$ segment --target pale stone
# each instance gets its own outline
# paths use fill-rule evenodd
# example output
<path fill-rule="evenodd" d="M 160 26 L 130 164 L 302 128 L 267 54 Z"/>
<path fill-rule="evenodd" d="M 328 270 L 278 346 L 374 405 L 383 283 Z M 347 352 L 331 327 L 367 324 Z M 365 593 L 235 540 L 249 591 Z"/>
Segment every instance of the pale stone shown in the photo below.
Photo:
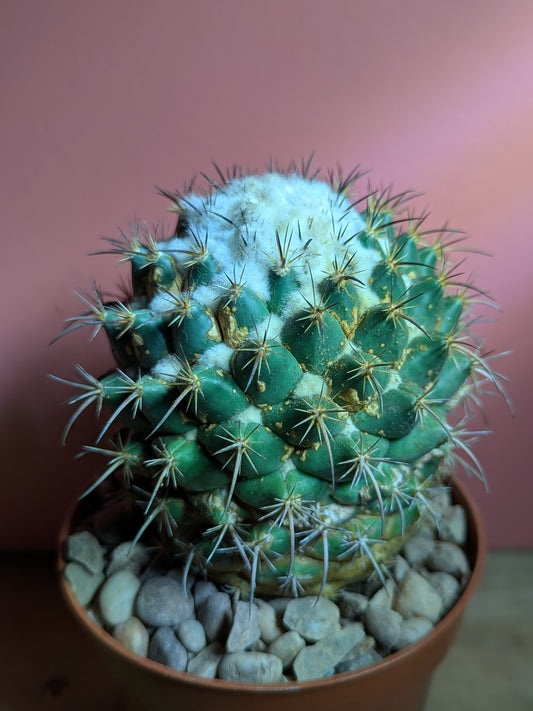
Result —
<path fill-rule="evenodd" d="M 98 540 L 93 534 L 88 531 L 82 531 L 70 535 L 67 540 L 66 549 L 66 559 L 70 561 L 74 561 L 85 567 L 90 573 L 99 574 L 104 570 L 105 561 L 103 548 Z"/>
<path fill-rule="evenodd" d="M 64 576 L 69 583 L 75 596 L 81 605 L 85 606 L 89 604 L 105 578 L 102 572 L 95 574 L 89 572 L 86 567 L 79 563 L 72 561 L 66 564 L 63 572 Z"/>
<path fill-rule="evenodd" d="M 379 606 L 392 607 L 397 590 L 395 583 L 391 580 L 387 580 L 386 585 L 382 587 L 372 596 L 368 602 L 368 606 Z"/>
<path fill-rule="evenodd" d="M 205 599 L 197 611 L 197 618 L 203 625 L 208 642 L 219 641 L 225 641 L 231 625 L 232 617 L 232 608 L 230 596 L 224 592 L 216 592 Z"/>
<path fill-rule="evenodd" d="M 262 652 L 242 651 L 224 655 L 220 662 L 218 672 L 221 679 L 232 681 L 263 683 L 271 683 L 280 682 L 282 678 L 282 664 L 280 659 L 274 655 Z"/>
<path fill-rule="evenodd" d="M 465 510 L 461 505 L 456 505 L 451 507 L 444 513 L 443 518 L 440 524 L 440 536 L 441 540 L 452 542 L 462 547 L 466 543 L 468 532 L 468 523 Z"/>
<path fill-rule="evenodd" d="M 193 591 L 193 595 L 196 609 L 198 609 L 209 596 L 213 594 L 218 592 L 218 588 L 212 581 L 204 580 L 197 580 L 194 586 Z"/>
<path fill-rule="evenodd" d="M 151 627 L 174 627 L 184 620 L 194 617 L 194 604 L 192 596 L 185 597 L 179 581 L 167 576 L 156 576 L 146 580 L 142 585 L 138 593 L 136 605 L 137 616 L 146 624 Z"/>
<path fill-rule="evenodd" d="M 268 645 L 260 638 L 259 638 L 247 648 L 251 651 L 267 652 L 267 647 Z"/>
<path fill-rule="evenodd" d="M 400 555 L 398 555 L 395 562 L 394 569 L 394 578 L 398 584 L 404 579 L 411 569 L 410 565 L 404 557 Z"/>
<path fill-rule="evenodd" d="M 186 649 L 179 641 L 171 628 L 167 627 L 160 627 L 153 635 L 150 642 L 148 652 L 148 657 L 152 660 L 160 663 L 178 671 L 185 671 L 187 665 L 188 657 Z"/>
<path fill-rule="evenodd" d="M 401 626 L 400 634 L 398 639 L 394 646 L 395 649 L 402 649 L 416 642 L 430 632 L 434 628 L 432 623 L 427 617 L 411 617 L 411 618 L 404 620 Z"/>
<path fill-rule="evenodd" d="M 141 585 L 140 581 L 135 574 L 128 570 L 120 570 L 109 577 L 102 586 L 99 593 L 98 600 L 101 613 L 103 618 L 108 625 L 113 626 L 125 621 L 133 615 L 136 596 Z"/>
<path fill-rule="evenodd" d="M 436 571 L 434 572 L 426 573 L 425 577 L 436 590 L 441 598 L 443 605 L 443 613 L 448 611 L 456 602 L 461 592 L 461 586 L 458 580 L 451 574 L 441 571 Z"/>
<path fill-rule="evenodd" d="M 206 635 L 202 624 L 197 620 L 192 618 L 183 621 L 179 624 L 176 630 L 177 637 L 187 650 L 195 654 L 201 651 L 206 645 Z"/>
<path fill-rule="evenodd" d="M 327 598 L 319 598 L 310 596 L 291 600 L 287 606 L 283 618 L 283 623 L 286 628 L 297 631 L 307 642 L 315 642 L 340 629 L 340 611 L 337 605 Z"/>
<path fill-rule="evenodd" d="M 279 621 L 275 610 L 270 604 L 259 598 L 254 601 L 258 610 L 257 621 L 261 638 L 266 645 L 270 644 L 272 642 L 283 633 L 283 629 Z"/>
<path fill-rule="evenodd" d="M 375 605 L 377 606 L 368 607 L 364 616 L 364 622 L 367 630 L 376 640 L 380 646 L 387 650 L 391 649 L 396 643 L 399 637 L 402 623 L 402 617 L 400 613 L 388 607 Z"/>
<path fill-rule="evenodd" d="M 107 567 L 106 572 L 108 576 L 120 570 L 129 570 L 138 576 L 142 569 L 148 563 L 150 555 L 145 546 L 138 542 L 134 546 L 132 541 L 128 541 L 120 544 L 113 549 L 110 555 L 110 561 Z"/>
<path fill-rule="evenodd" d="M 180 586 L 184 597 L 189 603 L 189 607 L 193 608 L 194 606 L 193 592 L 192 592 L 196 582 L 196 578 L 189 570 L 186 574 L 182 568 L 173 568 L 167 572 L 166 577 L 175 580 Z"/>
<path fill-rule="evenodd" d="M 274 610 L 279 617 L 282 618 L 288 605 L 295 598 L 289 597 L 274 597 L 267 602 Z"/>
<path fill-rule="evenodd" d="M 404 546 L 403 555 L 410 565 L 416 568 L 421 568 L 425 563 L 428 557 L 432 552 L 434 548 L 435 542 L 432 538 L 424 535 L 418 534 L 407 540 Z"/>
<path fill-rule="evenodd" d="M 431 502 L 431 507 L 430 511 L 432 515 L 443 516 L 452 506 L 452 495 L 450 489 L 441 489 L 437 494 L 432 497 Z"/>
<path fill-rule="evenodd" d="M 280 658 L 284 670 L 290 667 L 298 653 L 306 646 L 305 640 L 295 631 L 291 630 L 281 635 L 270 644 L 267 649 L 268 652 Z"/>
<path fill-rule="evenodd" d="M 119 623 L 113 630 L 113 636 L 125 647 L 131 651 L 141 656 L 146 657 L 148 652 L 149 640 L 149 634 L 146 628 L 138 618 L 131 617 L 124 622 Z"/>
<path fill-rule="evenodd" d="M 441 597 L 433 586 L 419 573 L 413 570 L 402 580 L 396 602 L 396 609 L 405 618 L 421 616 L 419 617 L 425 617 L 432 622 L 438 621 L 441 615 L 443 607 Z"/>
<path fill-rule="evenodd" d="M 341 673 L 355 670 L 373 663 L 382 659 L 382 656 L 375 650 L 375 639 L 371 636 L 367 634 L 359 644 L 354 647 L 351 651 L 335 668 L 335 673 Z"/>
<path fill-rule="evenodd" d="M 427 559 L 427 565 L 429 569 L 448 573 L 460 579 L 467 575 L 471 569 L 467 558 L 464 552 L 460 547 L 453 543 L 445 541 L 437 541 L 431 553 Z"/>
<path fill-rule="evenodd" d="M 302 681 L 321 678 L 330 675 L 338 664 L 363 640 L 365 635 L 363 627 L 360 623 L 353 623 L 311 645 L 304 647 L 297 655 L 293 664 L 293 670 L 297 680 Z"/>
<path fill-rule="evenodd" d="M 232 622 L 226 643 L 226 652 L 231 653 L 245 650 L 260 638 L 260 631 L 258 623 L 258 611 L 256 606 L 248 602 L 239 600 L 234 605 Z"/>
<path fill-rule="evenodd" d="M 219 664 L 224 655 L 224 649 L 222 644 L 216 641 L 207 646 L 189 660 L 186 668 L 187 672 L 204 678 L 208 678 L 212 679 L 216 677 Z"/>

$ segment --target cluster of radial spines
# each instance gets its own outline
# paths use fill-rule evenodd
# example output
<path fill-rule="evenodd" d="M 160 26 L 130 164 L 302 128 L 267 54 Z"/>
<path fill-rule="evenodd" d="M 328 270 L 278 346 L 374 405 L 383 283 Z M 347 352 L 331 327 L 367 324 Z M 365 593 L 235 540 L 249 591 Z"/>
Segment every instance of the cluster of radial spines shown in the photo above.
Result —
<path fill-rule="evenodd" d="M 141 504 L 146 518 L 141 531 L 156 521 L 177 552 L 227 583 L 275 593 L 327 592 L 373 569 L 381 575 L 383 565 L 431 498 L 428 493 L 439 481 L 439 462 L 454 455 L 480 476 L 481 468 L 469 446 L 465 428 L 448 425 L 448 404 L 468 395 L 474 403 L 479 380 L 501 387 L 500 379 L 464 333 L 468 286 L 450 265 L 451 231 L 437 235 L 436 248 L 425 242 L 434 233 L 424 228 L 427 213 L 417 217 L 403 209 L 411 194 L 368 189 L 363 197 L 350 200 L 366 222 L 359 234 L 336 233 L 338 247 L 328 273 L 311 273 L 312 293 L 300 294 L 300 308 L 287 312 L 284 304 L 298 290 L 309 242 L 302 234 L 277 233 L 269 300 L 266 304 L 246 281 L 245 267 L 220 275 L 210 256 L 208 235 L 188 234 L 186 213 L 192 207 L 187 195 L 162 192 L 174 201 L 179 217 L 176 234 L 184 238 L 184 247 L 173 250 L 139 223 L 121 241 L 112 239 L 110 251 L 131 262 L 133 296 L 106 304 L 96 288 L 93 297 L 80 295 L 89 309 L 66 329 L 87 325 L 107 333 L 118 365 L 117 372 L 97 380 L 79 368 L 78 394 L 69 401 L 77 407 L 68 427 L 88 405 L 111 411 L 91 451 L 107 456 L 110 463 L 96 483 L 121 470 L 124 484 Z M 359 277 L 357 244 L 376 250 L 376 265 L 367 283 Z M 344 201 L 361 175 L 358 169 L 347 176 L 329 174 L 331 184 Z M 214 194 L 245 173 L 236 169 L 226 174 L 217 169 L 218 179 L 209 181 Z M 118 422 L 125 428 L 108 448 L 99 445 L 105 434 Z M 209 285 L 215 295 L 208 304 L 195 298 L 195 290 Z M 299 173 L 311 181 L 317 179 L 306 162 Z M 207 357 L 217 346 L 225 357 Z M 363 290 L 373 292 L 373 301 L 360 297 Z"/>

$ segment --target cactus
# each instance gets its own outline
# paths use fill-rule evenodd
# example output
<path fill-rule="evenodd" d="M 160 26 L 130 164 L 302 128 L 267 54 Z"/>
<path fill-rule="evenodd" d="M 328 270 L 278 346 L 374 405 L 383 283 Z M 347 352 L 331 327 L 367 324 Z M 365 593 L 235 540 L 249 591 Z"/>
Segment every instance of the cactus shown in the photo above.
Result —
<path fill-rule="evenodd" d="M 139 537 L 149 528 L 156 530 L 161 544 L 183 560 L 187 569 L 203 570 L 210 579 L 240 589 L 246 595 L 332 594 L 341 586 L 385 571 L 458 462 L 482 479 L 484 473 L 469 443 L 478 433 L 466 430 L 484 383 L 502 390 L 501 379 L 469 332 L 469 307 L 485 295 L 462 280 L 449 258 L 459 239 L 456 232 L 425 230 L 426 212 L 417 217 L 408 209 L 411 192 L 396 194 L 390 189 L 354 193 L 363 173 L 311 175 L 309 163 L 283 171 L 271 168 L 261 175 L 220 171 L 204 193 L 160 191 L 170 202 L 178 224 L 170 237 L 137 222 L 106 250 L 131 263 L 131 295 L 108 303 L 99 292 L 81 296 L 88 310 L 71 320 L 66 332 L 86 325 L 107 335 L 117 368 L 99 379 L 78 366 L 78 380 L 56 379 L 77 389 L 68 402 L 76 407 L 66 431 L 87 407 L 108 411 L 96 443 L 84 449 L 105 456 L 109 463 L 89 491 L 111 476 L 117 477 L 144 515 Z"/>

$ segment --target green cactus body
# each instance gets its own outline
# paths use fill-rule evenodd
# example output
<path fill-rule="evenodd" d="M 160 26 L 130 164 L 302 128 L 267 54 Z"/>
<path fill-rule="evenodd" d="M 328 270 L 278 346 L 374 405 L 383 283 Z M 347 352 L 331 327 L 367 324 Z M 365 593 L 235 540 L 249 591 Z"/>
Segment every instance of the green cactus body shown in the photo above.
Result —
<path fill-rule="evenodd" d="M 128 467 L 122 484 L 142 505 L 147 521 L 158 523 L 162 544 L 206 570 L 209 577 L 253 594 L 331 594 L 339 587 L 383 569 L 415 529 L 433 488 L 443 485 L 446 465 L 458 447 L 463 458 L 469 454 L 450 418 L 451 407 L 470 393 L 469 382 L 495 378 L 485 362 L 464 344 L 466 298 L 460 289 L 446 284 L 447 250 L 427 244 L 415 218 L 400 219 L 404 197 L 373 193 L 360 214 L 352 206 L 350 181 L 320 181 L 293 170 L 229 178 L 207 195 L 172 196 L 179 223 L 172 238 L 162 239 L 136 234 L 124 242 L 113 241 L 112 251 L 131 261 L 133 293 L 126 303 L 95 307 L 79 321 L 105 330 L 117 361 L 117 371 L 98 380 L 82 371 L 81 393 L 70 399 L 78 408 L 70 423 L 88 404 L 111 411 L 99 438 L 121 425 L 110 449 L 89 448 L 111 458 L 103 477 Z"/>

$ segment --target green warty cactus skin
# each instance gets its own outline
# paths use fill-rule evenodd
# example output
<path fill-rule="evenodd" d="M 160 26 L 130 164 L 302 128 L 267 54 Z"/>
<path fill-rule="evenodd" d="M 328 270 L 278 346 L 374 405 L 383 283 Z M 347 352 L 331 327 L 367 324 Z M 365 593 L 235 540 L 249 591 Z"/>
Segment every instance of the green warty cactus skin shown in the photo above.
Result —
<path fill-rule="evenodd" d="M 107 334 L 117 368 L 99 379 L 79 367 L 77 381 L 59 380 L 77 388 L 69 403 L 76 407 L 66 430 L 88 406 L 108 412 L 96 443 L 84 449 L 106 456 L 108 464 L 89 492 L 110 476 L 117 477 L 145 514 L 139 537 L 149 527 L 157 529 L 161 544 L 212 579 L 239 589 L 246 595 L 333 594 L 340 586 L 383 572 L 420 520 L 457 461 L 482 478 L 481 466 L 468 445 L 474 434 L 466 429 L 470 410 L 485 382 L 499 389 L 499 377 L 490 367 L 468 329 L 469 308 L 481 293 L 462 281 L 450 259 L 456 232 L 425 230 L 426 213 L 416 216 L 406 209 L 412 194 L 367 189 L 359 196 L 360 170 L 321 179 L 304 165 L 257 175 L 234 169 L 211 183 L 205 194 L 160 191 L 170 200 L 178 225 L 169 237 L 136 223 L 106 250 L 131 263 L 131 295 L 106 303 L 99 292 L 82 296 L 88 310 L 71 320 L 66 332 L 86 325 Z"/>

